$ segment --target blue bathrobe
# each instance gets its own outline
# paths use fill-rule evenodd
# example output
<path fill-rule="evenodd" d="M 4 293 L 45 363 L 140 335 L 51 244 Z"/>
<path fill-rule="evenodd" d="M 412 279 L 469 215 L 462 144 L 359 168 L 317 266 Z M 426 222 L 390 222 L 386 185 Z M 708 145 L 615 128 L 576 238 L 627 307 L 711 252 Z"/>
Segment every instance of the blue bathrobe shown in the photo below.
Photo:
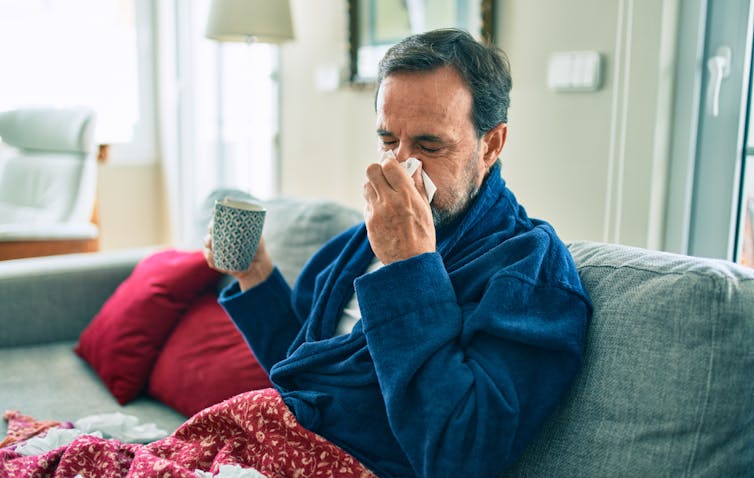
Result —
<path fill-rule="evenodd" d="M 219 301 L 242 332 L 273 383 L 301 424 L 347 450 L 382 477 L 491 477 L 516 460 L 561 399 L 581 365 L 587 322 L 592 309 L 570 254 L 548 223 L 528 217 L 494 166 L 466 214 L 455 223 L 437 231 L 437 251 L 397 262 L 364 274 L 374 258 L 363 223 L 335 237 L 308 261 L 292 291 L 278 270 L 265 282 L 241 294 L 236 282 L 222 292 Z M 355 290 L 362 316 L 350 334 L 335 336 L 336 326 Z"/>

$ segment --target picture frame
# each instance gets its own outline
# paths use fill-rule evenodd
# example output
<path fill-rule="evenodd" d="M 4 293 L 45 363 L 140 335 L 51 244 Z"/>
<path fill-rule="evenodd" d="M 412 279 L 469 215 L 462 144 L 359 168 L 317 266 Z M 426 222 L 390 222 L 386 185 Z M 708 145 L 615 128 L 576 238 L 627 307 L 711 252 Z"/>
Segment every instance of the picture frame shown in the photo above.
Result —
<path fill-rule="evenodd" d="M 349 18 L 349 48 L 350 70 L 349 79 L 352 84 L 372 84 L 376 81 L 378 63 L 386 51 L 397 42 L 409 35 L 438 28 L 453 27 L 464 29 L 480 40 L 494 41 L 494 0 L 393 0 L 348 0 Z"/>

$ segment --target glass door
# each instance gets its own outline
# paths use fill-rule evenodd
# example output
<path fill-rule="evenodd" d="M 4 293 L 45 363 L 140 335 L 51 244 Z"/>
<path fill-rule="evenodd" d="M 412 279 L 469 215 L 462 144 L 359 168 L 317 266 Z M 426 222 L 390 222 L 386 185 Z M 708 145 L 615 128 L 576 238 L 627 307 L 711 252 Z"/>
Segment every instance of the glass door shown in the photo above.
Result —
<path fill-rule="evenodd" d="M 687 253 L 695 256 L 719 258 L 753 264 L 751 220 L 748 210 L 753 207 L 754 185 L 754 160 L 748 160 L 754 151 L 752 137 L 748 131 L 751 89 L 752 43 L 752 26 L 754 22 L 754 0 L 706 0 L 708 1 L 684 3 L 682 8 L 694 4 L 698 4 L 702 13 L 698 28 L 702 31 L 698 66 L 701 76 L 700 87 L 697 91 L 698 119 L 696 134 L 690 137 L 693 145 L 690 191 Z"/>
<path fill-rule="evenodd" d="M 750 80 L 748 99 L 748 124 L 746 129 L 748 133 L 743 161 L 742 192 L 739 203 L 739 214 L 737 232 L 736 262 L 754 268 L 754 108 L 752 108 L 752 88 Z"/>

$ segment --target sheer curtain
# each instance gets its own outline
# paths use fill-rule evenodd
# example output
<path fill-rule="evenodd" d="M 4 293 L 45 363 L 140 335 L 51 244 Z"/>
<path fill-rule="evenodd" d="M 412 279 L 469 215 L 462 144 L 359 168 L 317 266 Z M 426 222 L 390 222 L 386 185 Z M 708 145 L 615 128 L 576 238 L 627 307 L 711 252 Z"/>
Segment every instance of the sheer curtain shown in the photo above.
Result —
<path fill-rule="evenodd" d="M 197 223 L 197 212 L 211 191 L 219 187 L 242 189 L 264 200 L 278 193 L 278 152 L 277 139 L 279 128 L 278 50 L 276 46 L 260 44 L 219 43 L 205 38 L 204 33 L 210 0 L 187 1 L 175 0 L 171 2 L 159 2 L 157 7 L 158 55 L 158 95 L 160 99 L 160 140 L 173 243 L 179 246 L 194 247 L 198 231 L 204 226 Z"/>

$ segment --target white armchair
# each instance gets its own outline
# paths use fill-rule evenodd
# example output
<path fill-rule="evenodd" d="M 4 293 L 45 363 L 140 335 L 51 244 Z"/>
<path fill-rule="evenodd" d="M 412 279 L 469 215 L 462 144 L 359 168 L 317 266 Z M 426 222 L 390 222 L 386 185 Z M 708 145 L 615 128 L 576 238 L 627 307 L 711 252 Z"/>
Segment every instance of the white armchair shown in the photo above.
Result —
<path fill-rule="evenodd" d="M 95 115 L 91 110 L 75 108 L 64 109 L 44 108 L 32 108 L 0 112 L 0 138 L 3 148 L 0 152 L 0 260 L 45 255 L 95 251 L 99 249 L 99 230 L 96 214 L 97 159 L 94 144 Z"/>

